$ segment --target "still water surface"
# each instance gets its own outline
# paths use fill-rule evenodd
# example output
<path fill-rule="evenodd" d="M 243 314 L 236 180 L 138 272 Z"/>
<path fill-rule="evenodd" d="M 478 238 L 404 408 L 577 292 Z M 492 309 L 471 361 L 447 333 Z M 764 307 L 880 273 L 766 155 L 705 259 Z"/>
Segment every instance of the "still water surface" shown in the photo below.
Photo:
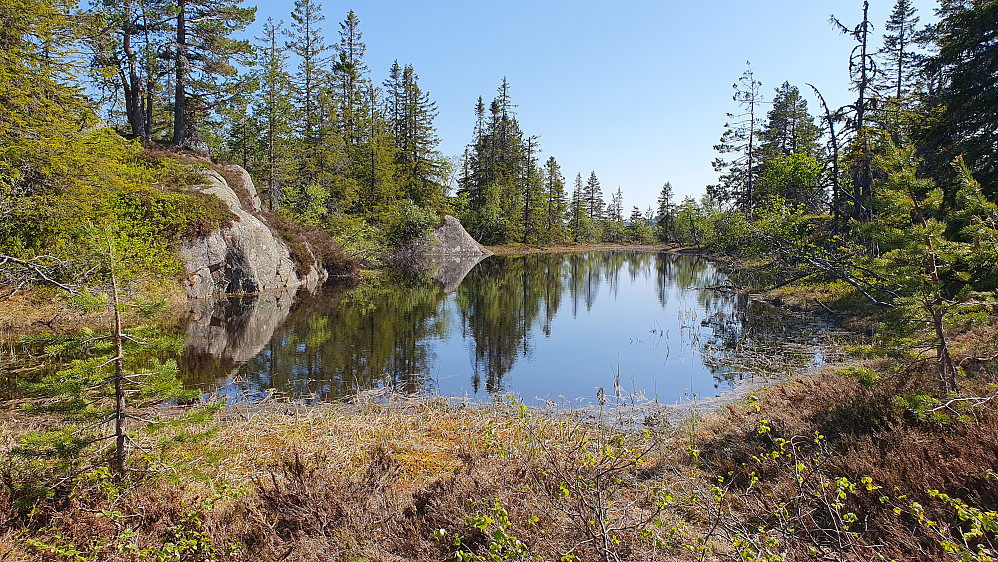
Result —
<path fill-rule="evenodd" d="M 381 273 L 362 279 L 356 287 L 327 287 L 315 295 L 267 295 L 206 304 L 191 319 L 182 367 L 189 385 L 215 391 L 232 399 L 256 399 L 275 391 L 308 401 L 338 399 L 365 390 L 389 386 L 401 392 L 482 398 L 513 393 L 527 401 L 594 402 L 601 388 L 606 400 L 656 399 L 666 403 L 715 395 L 730 388 L 746 375 L 745 360 L 749 352 L 760 358 L 787 354 L 788 364 L 801 366 L 820 360 L 814 326 L 802 326 L 743 296 L 721 290 L 728 279 L 711 263 L 699 257 L 640 251 L 595 251 L 584 253 L 487 258 L 479 263 L 451 262 L 432 279 L 430 274 Z M 795 341 L 788 355 L 786 341 Z"/>

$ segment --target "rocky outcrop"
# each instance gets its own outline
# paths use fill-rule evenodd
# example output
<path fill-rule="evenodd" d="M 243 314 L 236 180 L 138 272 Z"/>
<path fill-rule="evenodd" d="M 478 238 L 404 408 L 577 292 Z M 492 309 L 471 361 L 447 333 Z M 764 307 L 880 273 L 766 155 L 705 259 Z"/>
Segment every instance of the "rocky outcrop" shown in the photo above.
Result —
<path fill-rule="evenodd" d="M 248 198 L 252 205 L 252 212 L 259 213 L 262 209 L 262 202 L 260 198 L 250 175 L 245 169 L 237 165 L 227 165 L 222 167 L 236 178 L 241 188 L 246 190 Z M 230 186 L 234 191 L 238 186 Z"/>
<path fill-rule="evenodd" d="M 469 234 L 455 217 L 446 214 L 443 224 L 434 229 L 430 235 L 410 242 L 396 252 L 393 257 L 393 261 L 400 262 L 417 263 L 432 258 L 460 256 L 467 257 L 486 257 L 493 254 L 481 245 Z"/>
<path fill-rule="evenodd" d="M 434 229 L 430 239 L 430 244 L 424 248 L 424 254 L 432 256 L 488 256 L 493 254 L 480 244 L 466 231 L 461 223 L 454 216 L 446 215 L 442 225 Z"/>
<path fill-rule="evenodd" d="M 429 273 L 433 279 L 444 288 L 445 292 L 451 292 L 456 289 L 464 278 L 478 263 L 492 254 L 472 237 L 455 217 L 446 215 L 442 224 L 434 229 L 430 235 L 410 242 L 395 252 L 390 260 L 397 265 L 416 271 Z"/>
<path fill-rule="evenodd" d="M 231 226 L 223 227 L 205 237 L 184 243 L 179 252 L 187 270 L 186 292 L 189 298 L 201 298 L 223 294 L 254 293 L 266 290 L 306 288 L 313 289 L 322 283 L 328 274 L 320 268 L 312 267 L 307 274 L 299 276 L 287 246 L 275 236 L 263 220 L 242 206 L 239 197 L 222 176 L 214 170 L 209 170 L 206 175 L 207 182 L 199 189 L 221 199 L 236 216 Z M 240 178 L 258 212 L 260 201 L 249 175 L 241 167 L 233 166 L 227 170 Z"/>

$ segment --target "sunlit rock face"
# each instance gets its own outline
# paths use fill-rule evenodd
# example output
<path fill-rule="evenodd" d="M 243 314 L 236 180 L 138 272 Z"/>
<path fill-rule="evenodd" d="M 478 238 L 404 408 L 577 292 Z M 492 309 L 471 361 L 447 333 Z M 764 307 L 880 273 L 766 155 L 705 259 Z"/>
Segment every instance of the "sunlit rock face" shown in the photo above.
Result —
<path fill-rule="evenodd" d="M 488 256 L 493 254 L 480 244 L 464 229 L 459 220 L 452 216 L 446 214 L 443 224 L 434 229 L 429 236 L 414 240 L 400 248 L 392 257 L 391 261 L 402 263 L 417 263 L 428 257 L 451 256 Z"/>
<path fill-rule="evenodd" d="M 201 189 L 223 201 L 238 218 L 230 226 L 221 228 L 204 237 L 184 243 L 179 251 L 187 271 L 185 290 L 189 298 L 201 298 L 224 294 L 253 293 L 260 291 L 304 287 L 312 290 L 327 278 L 325 270 L 312 267 L 307 275 L 299 278 L 287 246 L 277 238 L 263 221 L 241 205 L 239 197 L 222 176 L 210 169 L 207 173 L 207 182 Z M 237 166 L 232 166 L 233 172 L 242 178 L 255 210 L 259 210 L 259 198 L 248 174 Z"/>
<path fill-rule="evenodd" d="M 461 223 L 454 216 L 446 215 L 443 224 L 434 230 L 428 244 L 421 248 L 424 255 L 441 256 L 487 256 L 493 254 L 480 244 L 466 231 Z"/>
<path fill-rule="evenodd" d="M 443 224 L 434 229 L 429 236 L 412 241 L 401 248 L 392 255 L 389 261 L 406 269 L 429 273 L 436 282 L 444 288 L 445 292 L 453 292 L 472 268 L 492 253 L 476 241 L 464 228 L 458 219 L 446 214 Z"/>

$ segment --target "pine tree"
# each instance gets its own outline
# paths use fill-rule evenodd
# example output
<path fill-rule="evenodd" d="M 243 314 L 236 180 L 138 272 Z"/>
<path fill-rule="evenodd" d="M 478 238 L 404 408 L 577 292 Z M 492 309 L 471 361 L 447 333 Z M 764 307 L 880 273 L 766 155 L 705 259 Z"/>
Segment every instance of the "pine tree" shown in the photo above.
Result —
<path fill-rule="evenodd" d="M 253 20 L 256 8 L 241 8 L 239 0 L 177 0 L 175 8 L 174 74 L 173 144 L 177 146 L 189 146 L 196 131 L 197 122 L 206 118 L 211 109 L 229 98 L 228 84 L 237 72 L 232 62 L 247 63 L 251 49 L 248 41 L 232 39 L 232 35 L 243 29 Z"/>
<path fill-rule="evenodd" d="M 131 134 L 147 145 L 152 135 L 152 117 L 161 69 L 159 53 L 167 44 L 168 21 L 167 12 L 171 7 L 164 1 L 138 2 L 134 0 L 104 0 L 94 7 L 106 24 L 86 39 L 93 52 L 92 62 L 103 88 L 112 90 L 115 97 L 120 95 L 124 102 L 125 118 Z"/>
<path fill-rule="evenodd" d="M 120 266 L 120 260 L 127 251 L 127 239 L 107 228 L 91 233 L 96 262 L 85 280 L 87 287 L 67 297 L 70 306 L 81 313 L 110 312 L 111 322 L 109 333 L 102 335 L 86 328 L 77 336 L 44 335 L 37 339 L 52 358 L 71 359 L 65 367 L 39 381 L 26 383 L 23 389 L 29 396 L 46 397 L 45 403 L 31 405 L 29 409 L 60 414 L 62 424 L 37 433 L 23 435 L 13 453 L 54 460 L 71 473 L 81 468 L 88 470 L 94 466 L 95 457 L 108 448 L 102 444 L 113 441 L 107 461 L 116 478 L 123 477 L 127 467 L 127 448 L 131 439 L 127 432 L 127 421 L 140 419 L 129 411 L 134 405 L 190 396 L 182 390 L 175 360 L 161 362 L 154 358 L 140 359 L 136 349 L 144 346 L 179 352 L 178 343 L 171 342 L 150 328 L 125 329 L 122 316 L 126 308 L 134 308 L 149 318 L 166 303 L 147 301 L 133 297 Z"/>
<path fill-rule="evenodd" d="M 738 208 L 749 210 L 753 207 L 755 200 L 754 186 L 758 163 L 756 139 L 759 133 L 761 104 L 765 103 L 760 93 L 761 83 L 755 79 L 750 63 L 746 62 L 748 67 L 738 81 L 731 86 L 735 91 L 732 98 L 745 112 L 738 114 L 727 113 L 729 120 L 736 119 L 725 124 L 725 130 L 718 144 L 713 149 L 722 155 L 729 154 L 735 155 L 730 161 L 719 157 L 712 163 L 714 170 L 720 174 L 718 185 L 708 186 L 708 193 L 715 199 L 721 202 L 733 202 Z"/>
<path fill-rule="evenodd" d="M 776 89 L 771 108 L 767 115 L 767 121 L 759 135 L 760 141 L 758 148 L 759 159 L 763 161 L 781 155 L 787 156 L 798 154 L 817 156 L 819 152 L 818 140 L 820 132 L 808 110 L 806 100 L 800 94 L 798 88 L 784 81 L 782 86 Z"/>

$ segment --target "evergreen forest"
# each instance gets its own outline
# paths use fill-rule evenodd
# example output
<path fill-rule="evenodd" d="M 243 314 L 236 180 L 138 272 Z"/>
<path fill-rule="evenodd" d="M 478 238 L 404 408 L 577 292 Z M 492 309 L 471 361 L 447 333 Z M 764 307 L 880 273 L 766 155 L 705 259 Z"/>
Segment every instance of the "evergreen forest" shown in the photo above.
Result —
<path fill-rule="evenodd" d="M 494 90 L 467 100 L 468 129 L 459 154 L 444 154 L 436 122 L 441 110 L 404 52 L 387 68 L 370 68 L 360 12 L 315 0 L 295 0 L 283 20 L 263 20 L 242 0 L 0 0 L 0 560 L 344 560 L 561 560 L 933 560 L 987 562 L 998 555 L 998 0 L 937 0 L 930 24 L 910 0 L 894 0 L 887 21 L 871 21 L 868 0 L 836 3 L 826 31 L 850 42 L 838 67 L 819 69 L 849 87 L 849 103 L 836 108 L 819 88 L 792 75 L 764 87 L 750 61 L 733 80 L 725 123 L 714 146 L 716 180 L 696 190 L 663 181 L 655 205 L 624 205 L 624 186 L 605 191 L 595 170 L 567 170 L 541 148 L 542 133 L 521 127 L 514 84 L 496 67 Z M 703 299 L 755 303 L 824 330 L 815 373 L 769 372 L 723 400 L 664 406 L 657 399 L 611 412 L 610 393 L 623 405 L 619 357 L 615 380 L 587 407 L 565 412 L 504 393 L 503 380 L 540 340 L 528 334 L 536 324 L 549 332 L 560 302 L 588 314 L 601 276 L 651 266 L 651 251 L 685 253 L 725 270 L 723 285 L 661 265 L 659 292 L 677 275 Z M 185 353 L 185 333 L 207 306 L 206 335 L 253 324 L 210 309 L 259 304 L 255 289 L 203 307 L 182 293 L 193 281 L 180 252 L 240 222 L 239 210 L 203 189 L 213 177 L 232 187 L 241 206 L 286 248 L 297 279 L 321 268 L 343 286 L 278 297 L 279 335 L 239 362 L 210 353 Z M 466 283 L 447 291 L 430 282 L 431 273 L 394 271 L 402 251 L 423 239 L 455 216 L 474 239 L 500 254 L 559 253 L 516 261 L 484 261 Z M 493 398 L 488 404 L 418 394 L 434 353 L 427 343 L 448 328 L 436 319 L 451 293 L 469 338 L 473 385 Z M 280 398 L 210 397 L 196 384 L 233 377 L 251 359 L 260 369 L 253 383 L 312 385 L 334 372 L 336 402 L 319 404 Z M 679 318 L 693 328 L 715 330 L 725 350 L 764 365 L 772 353 L 748 347 L 744 313 L 720 319 Z M 206 382 L 180 376 L 182 369 L 199 369 Z M 612 254 L 623 245 L 648 254 Z M 655 325 L 647 338 L 669 336 Z"/>

